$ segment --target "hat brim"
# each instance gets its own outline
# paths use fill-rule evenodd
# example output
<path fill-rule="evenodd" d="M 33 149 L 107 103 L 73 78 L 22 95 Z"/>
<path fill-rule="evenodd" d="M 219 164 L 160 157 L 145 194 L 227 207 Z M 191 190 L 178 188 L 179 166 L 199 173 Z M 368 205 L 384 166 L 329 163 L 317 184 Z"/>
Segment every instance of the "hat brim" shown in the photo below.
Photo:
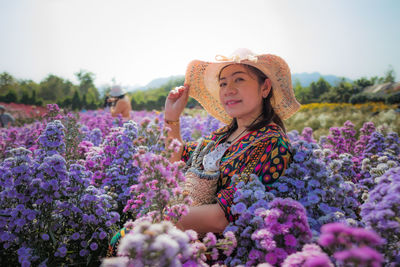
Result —
<path fill-rule="evenodd" d="M 296 99 L 293 91 L 290 70 L 287 64 L 281 57 L 269 54 L 257 56 L 257 60 L 242 60 L 239 62 L 233 61 L 211 62 L 196 60 L 189 63 L 185 77 L 185 83 L 190 86 L 189 95 L 198 101 L 209 114 L 224 123 L 229 124 L 233 118 L 228 115 L 221 104 L 219 97 L 219 82 L 218 77 L 222 69 L 226 66 L 237 63 L 250 65 L 260 70 L 271 80 L 273 95 L 271 99 L 271 105 L 275 112 L 281 119 L 286 120 L 299 110 L 301 105 Z"/>
<path fill-rule="evenodd" d="M 122 92 L 117 92 L 111 93 L 113 92 L 108 93 L 110 94 L 110 96 L 114 97 L 118 97 L 124 95 L 125 93 L 121 91 Z"/>

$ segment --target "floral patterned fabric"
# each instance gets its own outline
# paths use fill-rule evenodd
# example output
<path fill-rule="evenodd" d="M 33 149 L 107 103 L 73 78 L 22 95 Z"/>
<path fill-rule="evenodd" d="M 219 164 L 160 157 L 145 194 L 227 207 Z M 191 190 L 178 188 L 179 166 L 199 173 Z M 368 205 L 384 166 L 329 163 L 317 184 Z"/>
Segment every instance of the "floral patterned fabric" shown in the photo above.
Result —
<path fill-rule="evenodd" d="M 269 186 L 281 176 L 287 168 L 292 156 L 290 144 L 288 138 L 281 128 L 275 124 L 270 124 L 258 130 L 251 132 L 234 143 L 225 153 L 221 160 L 220 167 L 220 176 L 217 189 L 217 201 L 224 211 L 228 221 L 231 222 L 235 219 L 230 210 L 233 200 L 233 196 L 236 191 L 235 185 L 231 183 L 231 179 L 234 174 L 238 174 L 245 173 L 249 174 L 253 173 L 256 174 L 269 191 Z M 202 145 L 205 146 L 213 139 L 216 143 L 217 147 L 219 143 L 223 143 L 227 138 L 227 134 L 217 135 L 215 134 L 226 129 L 226 125 L 206 138 Z M 197 142 L 189 142 L 185 144 L 182 156 L 182 160 L 187 162 L 197 145 Z"/>

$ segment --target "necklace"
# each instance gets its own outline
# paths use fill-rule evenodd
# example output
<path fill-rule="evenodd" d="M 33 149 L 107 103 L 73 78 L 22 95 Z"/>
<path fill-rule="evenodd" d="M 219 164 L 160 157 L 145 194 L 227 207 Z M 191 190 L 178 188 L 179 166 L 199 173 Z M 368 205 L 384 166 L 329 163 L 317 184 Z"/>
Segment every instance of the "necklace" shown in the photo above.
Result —
<path fill-rule="evenodd" d="M 238 139 L 244 132 L 248 130 L 248 127 L 246 127 L 245 130 L 244 130 L 236 137 L 232 140 L 230 141 L 226 141 L 227 144 L 231 144 L 235 142 L 234 141 Z M 264 114 L 259 115 L 252 123 L 251 123 L 249 127 L 255 123 L 253 122 L 255 122 Z"/>
<path fill-rule="evenodd" d="M 225 153 L 229 148 L 234 141 L 235 141 L 247 131 L 246 127 L 240 134 L 231 141 L 227 141 L 215 147 L 215 149 L 207 154 L 203 156 L 203 167 L 205 172 L 208 173 L 215 173 L 219 171 L 220 166 L 220 162 L 222 158 Z M 251 125 L 256 121 L 257 121 L 262 114 L 254 120 Z"/>
<path fill-rule="evenodd" d="M 235 143 L 233 142 L 238 139 L 243 133 L 247 131 L 247 128 L 244 129 L 246 130 L 244 130 L 236 137 L 232 140 L 230 141 L 225 142 L 229 144 Z"/>

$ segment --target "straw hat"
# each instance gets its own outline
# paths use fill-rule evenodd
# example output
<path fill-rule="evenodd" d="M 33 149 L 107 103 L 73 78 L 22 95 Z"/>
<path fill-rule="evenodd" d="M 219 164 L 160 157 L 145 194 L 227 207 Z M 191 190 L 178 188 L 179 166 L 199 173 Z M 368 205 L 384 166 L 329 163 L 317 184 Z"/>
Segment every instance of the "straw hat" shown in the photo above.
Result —
<path fill-rule="evenodd" d="M 115 97 L 117 97 L 125 94 L 125 92 L 121 86 L 117 85 L 116 85 L 112 87 L 110 92 L 110 96 Z"/>
<path fill-rule="evenodd" d="M 189 95 L 195 99 L 205 108 L 208 113 L 224 123 L 229 124 L 232 119 L 225 111 L 219 99 L 219 84 L 218 77 L 221 71 L 225 66 L 238 63 L 250 65 L 260 70 L 271 80 L 273 93 L 271 100 L 271 104 L 275 112 L 280 118 L 285 120 L 292 116 L 300 108 L 300 104 L 296 99 L 293 92 L 290 70 L 286 62 L 281 58 L 275 55 L 269 54 L 256 55 L 247 49 L 238 49 L 233 53 L 231 57 L 227 57 L 216 55 L 216 62 L 210 62 L 195 60 L 189 63 L 185 77 L 185 83 L 190 86 Z"/>

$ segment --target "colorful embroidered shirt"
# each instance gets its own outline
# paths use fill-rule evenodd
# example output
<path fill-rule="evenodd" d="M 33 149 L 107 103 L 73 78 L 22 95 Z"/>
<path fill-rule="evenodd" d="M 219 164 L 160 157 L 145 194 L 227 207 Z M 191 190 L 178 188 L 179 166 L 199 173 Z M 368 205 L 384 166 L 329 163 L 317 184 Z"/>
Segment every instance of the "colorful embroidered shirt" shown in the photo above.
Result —
<path fill-rule="evenodd" d="M 231 179 L 234 174 L 240 174 L 244 172 L 248 174 L 255 173 L 266 187 L 267 190 L 271 190 L 269 186 L 281 176 L 287 168 L 292 156 L 290 144 L 288 138 L 281 128 L 275 124 L 270 124 L 258 130 L 251 132 L 234 143 L 231 146 L 222 157 L 220 165 L 220 176 L 217 189 L 217 201 L 224 211 L 228 221 L 231 222 L 235 219 L 230 210 L 236 190 L 235 184 L 231 183 Z M 219 143 L 223 143 L 227 138 L 226 134 L 219 135 L 215 134 L 226 130 L 225 126 L 204 139 L 206 140 L 201 144 L 204 146 L 213 139 L 216 143 L 217 147 Z M 197 142 L 189 142 L 185 144 L 182 156 L 182 160 L 187 162 L 197 145 Z"/>

